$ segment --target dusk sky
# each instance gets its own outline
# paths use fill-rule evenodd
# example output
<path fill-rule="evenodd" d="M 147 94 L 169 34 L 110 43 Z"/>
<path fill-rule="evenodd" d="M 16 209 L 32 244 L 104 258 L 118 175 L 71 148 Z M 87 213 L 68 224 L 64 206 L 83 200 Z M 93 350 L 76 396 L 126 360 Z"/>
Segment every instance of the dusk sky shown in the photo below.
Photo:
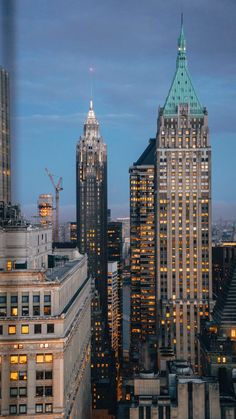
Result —
<path fill-rule="evenodd" d="M 56 0 L 16 0 L 16 84 L 17 88 L 15 116 L 16 125 L 18 165 L 17 177 L 19 188 L 16 198 L 20 202 L 26 215 L 36 215 L 36 202 L 39 194 L 53 192 L 50 181 L 45 172 L 45 166 L 57 177 L 62 176 L 64 189 L 61 195 L 61 218 L 75 220 L 75 157 L 76 143 L 83 130 L 83 124 L 89 107 L 90 91 L 89 66 L 94 68 L 93 96 L 95 112 L 100 123 L 100 130 L 108 149 L 108 197 L 113 216 L 124 216 L 129 214 L 129 167 L 139 156 L 146 146 L 150 137 L 155 137 L 158 106 L 164 104 L 175 70 L 177 50 L 177 40 L 180 28 L 180 14 L 184 11 L 184 29 L 187 41 L 187 54 L 190 73 L 200 101 L 208 109 L 213 155 L 213 199 L 214 217 L 236 218 L 236 189 L 235 185 L 236 149 L 236 0 L 200 0 L 196 1 L 158 0 Z"/>

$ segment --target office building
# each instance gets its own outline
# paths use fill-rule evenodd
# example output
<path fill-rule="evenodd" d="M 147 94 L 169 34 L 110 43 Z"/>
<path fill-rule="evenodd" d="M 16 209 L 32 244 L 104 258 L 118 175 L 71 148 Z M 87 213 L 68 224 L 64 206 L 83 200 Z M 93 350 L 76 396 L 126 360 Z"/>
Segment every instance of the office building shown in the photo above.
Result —
<path fill-rule="evenodd" d="M 123 246 L 122 227 L 122 223 L 117 221 L 108 221 L 107 236 L 107 246 L 108 262 L 117 262 L 117 275 L 118 297 L 118 338 L 119 352 L 121 355 L 122 337 L 122 315 L 123 311 L 122 306 L 122 286 L 123 278 L 122 273 L 123 263 L 122 252 Z"/>
<path fill-rule="evenodd" d="M 225 281 L 227 281 L 228 274 L 233 261 L 236 257 L 236 242 L 223 242 L 212 247 L 212 281 L 213 297 L 216 301 L 220 294 L 224 285 Z"/>
<path fill-rule="evenodd" d="M 38 200 L 38 207 L 39 223 L 42 225 L 52 226 L 53 224 L 53 209 L 54 211 L 53 204 L 53 198 L 52 194 L 40 194 Z"/>
<path fill-rule="evenodd" d="M 211 150 L 209 138 L 208 117 L 207 110 L 201 104 L 194 89 L 187 65 L 186 44 L 182 22 L 180 35 L 178 41 L 178 51 L 175 75 L 164 106 L 159 110 L 157 134 L 156 155 L 156 186 L 157 190 L 156 211 L 156 218 L 157 298 L 158 318 L 159 360 L 166 350 L 173 350 L 177 357 L 190 361 L 197 372 L 199 364 L 199 346 L 196 339 L 196 335 L 200 330 L 200 318 L 208 318 L 212 300 L 211 255 Z"/>
<path fill-rule="evenodd" d="M 0 273 L 0 326 L 1 342 L 0 355 L 1 383 L 0 416 L 6 418 L 16 415 L 22 419 L 27 417 L 36 419 L 45 416 L 55 419 L 64 418 L 89 418 L 91 413 L 90 392 L 90 335 L 91 331 L 90 316 L 90 281 L 87 274 L 87 256 L 81 256 L 78 252 L 71 257 L 60 258 L 60 265 L 48 270 L 45 261 L 51 250 L 52 231 L 42 227 L 29 227 L 15 226 L 6 231 L 1 231 L 1 256 L 2 269 Z"/>
<path fill-rule="evenodd" d="M 88 114 L 84 126 L 84 132 L 77 145 L 76 156 L 77 204 L 77 229 L 78 245 L 80 253 L 88 255 L 88 269 L 89 273 L 95 280 L 95 285 L 100 294 L 103 312 L 106 313 L 107 305 L 107 155 L 106 146 L 100 134 L 99 123 L 95 115 L 92 99 L 91 101 Z"/>
<path fill-rule="evenodd" d="M 201 350 L 201 359 L 202 373 L 208 375 L 218 377 L 220 388 L 221 418 L 235 417 L 236 413 L 236 317 L 235 313 L 236 301 L 236 256 L 231 263 L 228 272 L 227 278 L 223 283 L 214 308 L 211 322 L 202 322 L 199 338 Z"/>
<path fill-rule="evenodd" d="M 123 244 L 122 233 L 122 222 L 116 221 L 110 221 L 108 222 L 107 233 L 107 245 L 108 257 L 108 261 L 117 261 L 121 267 L 122 261 L 122 248 Z"/>
<path fill-rule="evenodd" d="M 91 328 L 91 383 L 92 399 L 93 417 L 107 418 L 108 413 L 114 413 L 116 409 L 116 369 L 114 352 L 111 349 L 110 340 L 110 336 L 104 332 L 106 325 L 100 302 L 100 296 L 97 290 L 95 288 L 92 293 Z"/>
<path fill-rule="evenodd" d="M 1 146 L 0 155 L 0 202 L 8 205 L 11 201 L 11 156 L 10 133 L 10 116 L 9 101 L 10 97 L 9 88 L 9 74 L 4 68 L 0 66 L 0 105 L 1 109 L 0 128 L 0 142 Z"/>
<path fill-rule="evenodd" d="M 124 400 L 119 404 L 118 415 L 118 419 L 162 418 L 169 419 L 221 419 L 220 408 L 219 381 L 214 377 L 202 377 L 194 375 L 191 367 L 185 360 L 177 360 L 168 364 L 166 374 L 161 376 L 149 371 L 143 371 L 132 379 L 124 383 Z M 225 418 L 230 418 L 230 416 L 225 416 Z"/>
<path fill-rule="evenodd" d="M 126 275 L 125 275 L 123 279 L 122 288 L 122 354 L 124 362 L 129 360 L 130 344 L 130 304 L 131 298 L 130 300 L 131 289 L 130 276 Z"/>
<path fill-rule="evenodd" d="M 118 272 L 118 266 L 117 262 L 108 262 L 108 271 L 107 286 L 107 290 L 108 298 L 107 296 L 108 304 L 108 328 L 111 342 L 111 346 L 115 353 L 116 358 L 118 358 L 119 342 L 119 307 Z"/>
<path fill-rule="evenodd" d="M 69 242 L 77 244 L 77 223 L 75 222 L 68 222 L 66 225 L 66 241 Z"/>
<path fill-rule="evenodd" d="M 154 182 L 155 172 L 154 168 L 155 158 L 155 139 L 151 139 L 147 147 L 143 153 L 130 169 L 130 265 L 131 287 L 131 306 L 130 321 L 131 343 L 130 354 L 133 361 L 140 365 L 141 359 L 142 344 L 151 337 L 156 340 L 156 290 L 155 267 L 155 231 L 154 200 Z"/>
<path fill-rule="evenodd" d="M 52 251 L 52 229 L 48 227 L 37 226 L 33 226 L 25 222 L 19 222 L 16 220 L 4 226 L 0 230 L 0 270 L 16 270 L 21 269 L 38 270 L 48 268 L 48 256 Z"/>

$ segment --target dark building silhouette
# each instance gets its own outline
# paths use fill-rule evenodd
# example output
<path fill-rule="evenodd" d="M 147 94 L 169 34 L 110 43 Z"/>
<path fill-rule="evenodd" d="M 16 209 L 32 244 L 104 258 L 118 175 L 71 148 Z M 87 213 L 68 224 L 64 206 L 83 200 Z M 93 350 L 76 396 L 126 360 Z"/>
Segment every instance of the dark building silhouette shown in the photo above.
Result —
<path fill-rule="evenodd" d="M 228 276 L 229 270 L 231 266 L 232 262 L 236 256 L 236 242 L 223 242 L 223 243 L 216 245 L 212 247 L 212 276 L 213 298 L 216 299 L 220 295 L 223 286 Z"/>
<path fill-rule="evenodd" d="M 201 356 L 202 374 L 217 377 L 219 381 L 221 414 L 221 418 L 236 417 L 236 256 L 230 266 L 226 280 L 223 283 L 214 308 L 211 322 L 203 321 L 199 337 L 201 348 Z"/>
<path fill-rule="evenodd" d="M 88 267 L 89 273 L 95 280 L 95 285 L 100 294 L 102 310 L 105 314 L 107 305 L 107 155 L 106 146 L 100 134 L 99 125 L 94 112 L 92 99 L 88 114 L 84 126 L 84 132 L 77 145 L 76 156 L 77 203 L 77 229 L 78 245 L 80 253 L 87 253 L 88 257 Z"/>
<path fill-rule="evenodd" d="M 154 180 L 155 172 L 154 168 L 155 158 L 155 139 L 151 139 L 147 147 L 140 157 L 129 170 L 130 174 L 130 264 L 131 286 L 131 305 L 130 320 L 131 342 L 130 354 L 132 361 L 140 366 L 141 360 L 142 344 L 151 337 L 156 339 L 156 290 L 155 267 L 155 236 L 154 191 L 155 184 Z"/>
<path fill-rule="evenodd" d="M 91 379 L 92 401 L 92 408 L 95 410 L 102 410 L 113 413 L 116 409 L 116 368 L 114 351 L 111 350 L 110 341 L 108 334 L 104 332 L 106 325 L 102 311 L 98 291 L 95 290 L 92 298 L 91 331 Z"/>

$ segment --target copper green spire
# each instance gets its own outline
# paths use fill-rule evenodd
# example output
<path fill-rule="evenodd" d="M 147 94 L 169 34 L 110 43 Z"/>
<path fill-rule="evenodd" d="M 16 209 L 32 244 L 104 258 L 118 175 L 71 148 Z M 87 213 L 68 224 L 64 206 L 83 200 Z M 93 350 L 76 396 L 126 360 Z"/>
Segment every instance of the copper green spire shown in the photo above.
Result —
<path fill-rule="evenodd" d="M 183 66 L 187 66 L 186 49 L 186 40 L 184 35 L 183 22 L 183 12 L 181 15 L 181 29 L 180 34 L 178 40 L 178 50 L 177 63 L 177 67 L 180 66 L 185 67 Z"/>
<path fill-rule="evenodd" d="M 181 15 L 181 27 L 180 34 L 178 40 L 178 51 L 176 65 L 176 70 L 174 78 L 163 109 L 165 115 L 176 115 L 178 112 L 178 104 L 189 104 L 190 114 L 197 115 L 203 115 L 203 108 L 200 103 L 193 86 L 187 66 L 186 45 L 186 41 L 184 33 L 183 22 L 183 15 Z"/>

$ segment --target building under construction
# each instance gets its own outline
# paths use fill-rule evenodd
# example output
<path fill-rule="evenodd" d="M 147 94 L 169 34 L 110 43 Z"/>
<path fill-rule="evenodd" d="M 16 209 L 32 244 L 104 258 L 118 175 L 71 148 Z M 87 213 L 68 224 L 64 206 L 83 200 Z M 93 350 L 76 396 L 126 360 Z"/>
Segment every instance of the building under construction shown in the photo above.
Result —
<path fill-rule="evenodd" d="M 38 200 L 38 210 L 39 222 L 41 225 L 48 226 L 53 225 L 53 198 L 52 194 L 40 194 Z"/>

